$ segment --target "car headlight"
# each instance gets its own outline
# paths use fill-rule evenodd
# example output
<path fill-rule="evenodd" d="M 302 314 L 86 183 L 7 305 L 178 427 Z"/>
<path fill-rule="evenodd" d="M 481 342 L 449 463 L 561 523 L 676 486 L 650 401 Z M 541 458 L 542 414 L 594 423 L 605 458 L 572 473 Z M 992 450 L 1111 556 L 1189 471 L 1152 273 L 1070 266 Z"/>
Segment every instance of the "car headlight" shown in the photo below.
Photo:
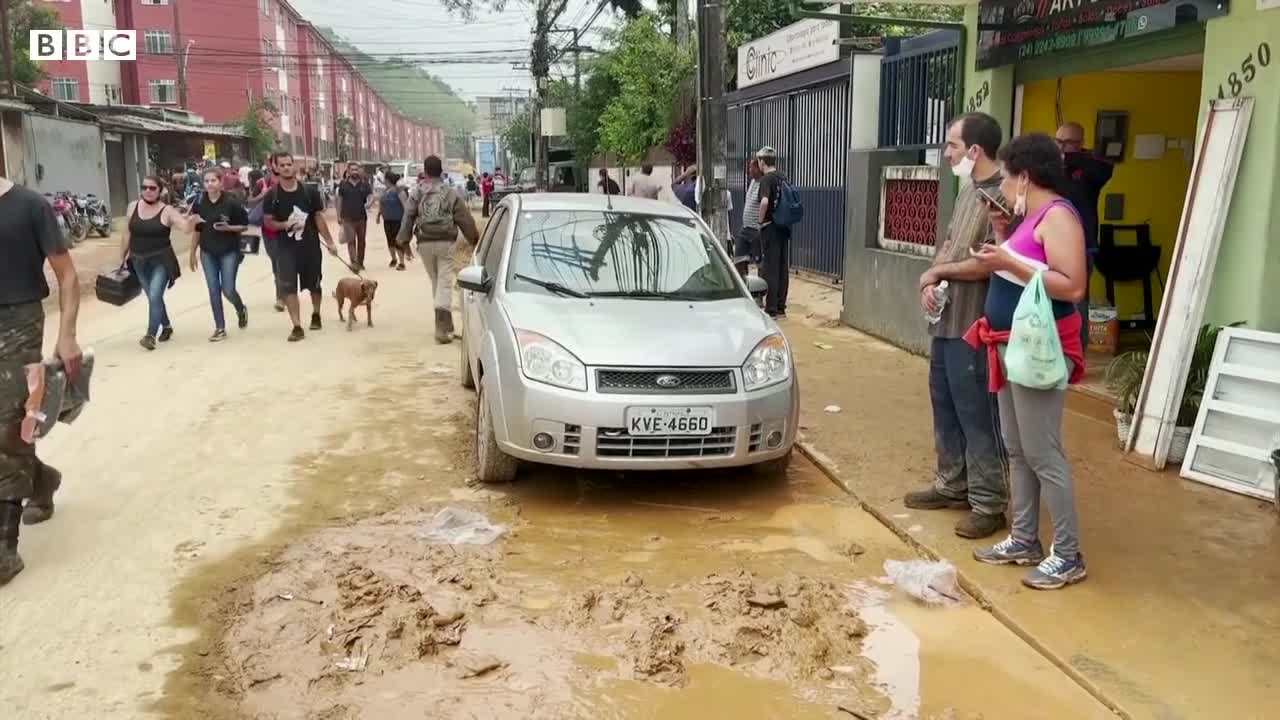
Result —
<path fill-rule="evenodd" d="M 516 334 L 522 371 L 525 377 L 532 380 L 571 390 L 585 391 L 587 387 L 585 364 L 560 345 L 545 336 L 533 332 L 517 330 Z"/>
<path fill-rule="evenodd" d="M 780 383 L 790 379 L 792 362 L 789 348 L 782 334 L 774 334 L 763 339 L 748 356 L 742 367 L 745 389 L 751 391 Z"/>

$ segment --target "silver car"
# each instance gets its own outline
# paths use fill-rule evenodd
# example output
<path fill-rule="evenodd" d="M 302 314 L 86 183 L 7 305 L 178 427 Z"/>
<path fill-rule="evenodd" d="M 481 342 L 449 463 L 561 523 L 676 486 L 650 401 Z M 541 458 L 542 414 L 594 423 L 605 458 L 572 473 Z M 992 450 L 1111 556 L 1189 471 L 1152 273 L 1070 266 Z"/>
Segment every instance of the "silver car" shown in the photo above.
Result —
<path fill-rule="evenodd" d="M 516 194 L 505 199 L 493 212 L 471 264 L 457 274 L 462 293 L 461 373 L 463 385 L 478 390 L 475 436 L 478 479 L 489 483 L 513 480 L 520 461 L 593 469 L 644 470 L 762 466 L 774 472 L 790 459 L 798 423 L 798 385 L 790 347 L 779 328 L 752 299 L 766 289 L 759 277 L 741 278 L 702 220 L 681 205 L 626 197 L 580 194 Z"/>

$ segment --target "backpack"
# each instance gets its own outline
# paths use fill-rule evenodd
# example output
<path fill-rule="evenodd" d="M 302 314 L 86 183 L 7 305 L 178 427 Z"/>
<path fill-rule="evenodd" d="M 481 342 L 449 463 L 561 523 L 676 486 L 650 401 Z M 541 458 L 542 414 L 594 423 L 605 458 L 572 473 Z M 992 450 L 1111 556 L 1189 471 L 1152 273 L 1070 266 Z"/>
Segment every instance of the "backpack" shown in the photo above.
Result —
<path fill-rule="evenodd" d="M 418 241 L 455 241 L 458 231 L 452 215 L 457 200 L 454 190 L 438 182 L 419 187 L 421 193 L 417 205 L 417 212 L 413 232 Z"/>
<path fill-rule="evenodd" d="M 804 208 L 798 189 L 787 180 L 779 177 L 780 186 L 778 202 L 772 214 L 772 220 L 777 226 L 789 228 L 800 223 L 804 216 Z"/>

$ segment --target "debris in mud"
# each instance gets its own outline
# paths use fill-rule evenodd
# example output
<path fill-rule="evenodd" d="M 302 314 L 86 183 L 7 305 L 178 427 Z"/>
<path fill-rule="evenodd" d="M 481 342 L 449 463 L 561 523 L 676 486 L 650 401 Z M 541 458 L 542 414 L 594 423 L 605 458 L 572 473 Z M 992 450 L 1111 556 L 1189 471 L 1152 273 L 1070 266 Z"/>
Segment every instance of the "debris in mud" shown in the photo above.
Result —
<path fill-rule="evenodd" d="M 416 533 L 418 538 L 430 543 L 440 543 L 452 545 L 487 545 L 495 541 L 506 533 L 506 528 L 492 523 L 483 514 L 460 508 L 448 507 L 439 511 L 426 526 Z"/>
<path fill-rule="evenodd" d="M 686 647 L 684 642 L 676 636 L 682 621 L 671 613 L 649 618 L 642 629 L 633 634 L 628 644 L 632 660 L 632 667 L 635 677 L 668 686 L 682 686 L 687 679 L 683 657 Z"/>
<path fill-rule="evenodd" d="M 821 350 L 829 350 L 834 349 L 832 345 L 818 341 L 814 341 L 813 346 Z"/>
<path fill-rule="evenodd" d="M 824 412 L 831 414 L 839 414 L 842 410 L 841 406 L 834 405 L 829 405 L 824 408 Z"/>
<path fill-rule="evenodd" d="M 833 549 L 835 552 L 845 557 L 854 558 L 866 553 L 866 549 L 857 542 L 849 541 L 836 545 Z"/>
<path fill-rule="evenodd" d="M 884 570 L 893 584 L 915 598 L 932 605 L 961 603 L 961 596 L 958 588 L 957 571 L 954 565 L 945 561 L 911 560 L 907 561 L 885 560 Z"/>
<path fill-rule="evenodd" d="M 465 656 L 452 662 L 457 671 L 457 678 L 462 679 L 468 679 L 481 677 L 493 671 L 501 669 L 506 666 L 505 662 L 493 655 L 479 655 L 477 656 Z"/>
<path fill-rule="evenodd" d="M 750 606 L 768 609 L 778 609 L 786 606 L 786 601 L 779 597 L 763 595 L 755 595 L 746 599 Z"/>

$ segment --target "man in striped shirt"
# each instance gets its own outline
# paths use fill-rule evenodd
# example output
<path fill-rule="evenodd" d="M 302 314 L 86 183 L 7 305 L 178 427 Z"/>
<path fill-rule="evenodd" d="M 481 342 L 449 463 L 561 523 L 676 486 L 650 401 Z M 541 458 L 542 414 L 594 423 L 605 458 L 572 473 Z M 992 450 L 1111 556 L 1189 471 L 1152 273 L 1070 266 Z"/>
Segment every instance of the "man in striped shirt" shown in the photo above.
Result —
<path fill-rule="evenodd" d="M 762 175 L 759 162 L 755 157 L 748 162 L 747 173 L 748 184 L 743 209 L 742 226 L 735 244 L 734 260 L 735 266 L 743 277 L 747 275 L 750 262 L 760 262 L 760 254 L 759 181 Z"/>

